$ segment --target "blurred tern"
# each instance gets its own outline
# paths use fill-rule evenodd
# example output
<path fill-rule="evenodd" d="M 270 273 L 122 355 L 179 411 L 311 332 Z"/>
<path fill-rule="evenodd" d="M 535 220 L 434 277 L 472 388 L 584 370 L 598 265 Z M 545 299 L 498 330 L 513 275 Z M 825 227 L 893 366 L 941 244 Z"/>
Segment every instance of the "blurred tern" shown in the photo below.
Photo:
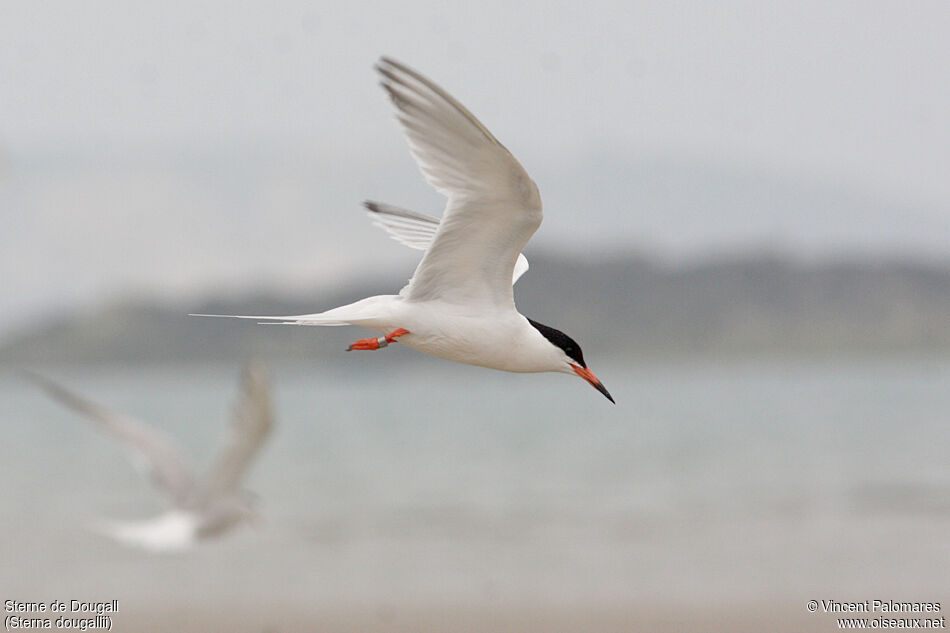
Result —
<path fill-rule="evenodd" d="M 259 520 L 253 495 L 239 488 L 241 478 L 274 427 L 268 382 L 261 368 L 248 366 L 244 371 L 240 398 L 235 408 L 229 441 L 206 478 L 197 479 L 170 438 L 145 423 L 92 402 L 46 378 L 31 372 L 26 373 L 53 398 L 91 420 L 98 429 L 112 436 L 130 450 L 133 463 L 147 471 L 156 487 L 168 497 L 172 509 L 161 515 L 141 521 L 105 521 L 95 527 L 104 534 L 127 545 L 138 546 L 153 552 L 161 552 L 184 549 L 203 539 L 220 536 L 243 522 L 255 523 Z"/>
<path fill-rule="evenodd" d="M 580 376 L 613 402 L 608 390 L 586 365 L 580 346 L 565 333 L 522 316 L 515 307 L 512 285 L 529 266 L 521 252 L 542 221 L 542 206 L 538 188 L 515 157 L 460 103 L 429 79 L 385 56 L 375 65 L 384 87 L 396 109 L 396 116 L 408 140 L 410 150 L 427 182 L 448 198 L 442 220 L 374 202 L 365 203 L 377 222 L 403 242 L 426 251 L 408 284 L 396 295 L 375 296 L 320 313 L 286 316 L 195 315 L 272 320 L 285 324 L 320 326 L 360 325 L 380 332 L 382 337 L 357 340 L 348 350 L 377 350 L 397 341 L 419 351 L 458 362 L 513 372 L 560 372 Z"/>

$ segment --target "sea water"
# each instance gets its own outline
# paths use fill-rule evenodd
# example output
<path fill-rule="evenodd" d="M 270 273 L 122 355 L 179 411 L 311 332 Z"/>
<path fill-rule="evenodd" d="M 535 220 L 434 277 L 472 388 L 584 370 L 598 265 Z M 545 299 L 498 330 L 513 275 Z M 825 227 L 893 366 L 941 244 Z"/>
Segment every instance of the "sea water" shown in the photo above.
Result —
<path fill-rule="evenodd" d="M 615 605 L 633 603 L 711 605 L 780 599 L 796 606 L 809 598 L 950 600 L 950 358 L 907 357 L 816 360 L 642 361 L 593 367 L 617 400 L 616 407 L 580 380 L 564 375 L 513 375 L 433 360 L 348 355 L 336 364 L 269 365 L 278 427 L 249 473 L 245 487 L 256 494 L 266 523 L 258 529 L 246 527 L 186 553 L 157 556 L 118 545 L 84 528 L 100 518 L 142 518 L 163 510 L 164 498 L 131 467 L 124 450 L 11 370 L 0 373 L 0 589 L 5 600 L 119 600 L 121 605 L 256 604 L 356 605 L 453 604 Z M 141 418 L 175 438 L 199 474 L 207 470 L 226 435 L 241 368 L 230 365 L 43 367 L 44 373 L 97 401 Z"/>

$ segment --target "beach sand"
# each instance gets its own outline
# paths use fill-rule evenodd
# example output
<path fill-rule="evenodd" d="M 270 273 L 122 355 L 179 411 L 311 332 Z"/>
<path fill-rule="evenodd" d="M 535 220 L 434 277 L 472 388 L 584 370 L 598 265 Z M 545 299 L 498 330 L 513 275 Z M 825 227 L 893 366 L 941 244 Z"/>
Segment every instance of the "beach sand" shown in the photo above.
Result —
<path fill-rule="evenodd" d="M 325 633 L 444 633 L 448 632 L 485 633 L 670 633 L 698 632 L 759 633 L 766 630 L 775 633 L 837 630 L 834 618 L 826 614 L 809 614 L 802 608 L 801 612 L 770 610 L 760 603 L 746 607 L 712 608 L 669 605 L 622 608 L 560 608 L 477 606 L 398 607 L 391 606 L 339 608 L 311 612 L 262 606 L 261 610 L 183 608 L 158 611 L 124 609 L 116 618 L 114 630 L 144 633 L 300 633 L 304 632 Z"/>

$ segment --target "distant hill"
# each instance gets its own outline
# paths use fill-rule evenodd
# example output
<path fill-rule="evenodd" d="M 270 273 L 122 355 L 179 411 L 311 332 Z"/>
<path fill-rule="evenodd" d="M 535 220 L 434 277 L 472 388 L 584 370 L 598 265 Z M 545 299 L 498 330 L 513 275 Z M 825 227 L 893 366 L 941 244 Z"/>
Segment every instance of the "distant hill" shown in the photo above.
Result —
<path fill-rule="evenodd" d="M 530 254 L 531 269 L 515 288 L 519 310 L 534 319 L 566 331 L 581 343 L 589 357 L 626 357 L 666 355 L 950 351 L 950 269 L 896 261 L 850 261 L 805 265 L 767 256 L 711 260 L 686 266 L 666 267 L 640 258 L 624 257 L 593 263 Z M 132 361 L 145 362 L 238 360 L 254 355 L 269 358 L 306 359 L 338 354 L 366 331 L 354 328 L 263 327 L 247 321 L 186 317 L 187 312 L 261 314 L 295 314 L 319 311 L 372 294 L 396 291 L 397 282 L 387 286 L 369 284 L 333 294 L 311 292 L 299 297 L 256 295 L 229 299 L 210 297 L 181 306 L 143 300 L 115 303 L 10 336 L 0 342 L 0 363 Z"/>

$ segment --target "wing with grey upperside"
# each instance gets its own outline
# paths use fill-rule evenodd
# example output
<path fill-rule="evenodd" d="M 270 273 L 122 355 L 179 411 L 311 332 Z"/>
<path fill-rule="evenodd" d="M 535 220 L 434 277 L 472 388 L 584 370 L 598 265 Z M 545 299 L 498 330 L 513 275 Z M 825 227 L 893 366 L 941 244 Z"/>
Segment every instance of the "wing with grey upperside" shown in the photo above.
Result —
<path fill-rule="evenodd" d="M 269 382 L 263 367 L 256 364 L 249 364 L 243 371 L 240 396 L 234 408 L 229 436 L 227 442 L 203 483 L 203 489 L 211 495 L 227 493 L 236 490 L 251 463 L 274 428 L 274 419 Z"/>
<path fill-rule="evenodd" d="M 175 505 L 181 505 L 188 500 L 194 488 L 194 476 L 175 444 L 169 437 L 136 418 L 114 411 L 90 400 L 41 375 L 31 372 L 25 372 L 28 377 L 42 388 L 52 398 L 93 422 L 96 428 L 116 439 L 131 451 L 133 464 L 147 471 L 154 484 L 171 499 Z"/>

